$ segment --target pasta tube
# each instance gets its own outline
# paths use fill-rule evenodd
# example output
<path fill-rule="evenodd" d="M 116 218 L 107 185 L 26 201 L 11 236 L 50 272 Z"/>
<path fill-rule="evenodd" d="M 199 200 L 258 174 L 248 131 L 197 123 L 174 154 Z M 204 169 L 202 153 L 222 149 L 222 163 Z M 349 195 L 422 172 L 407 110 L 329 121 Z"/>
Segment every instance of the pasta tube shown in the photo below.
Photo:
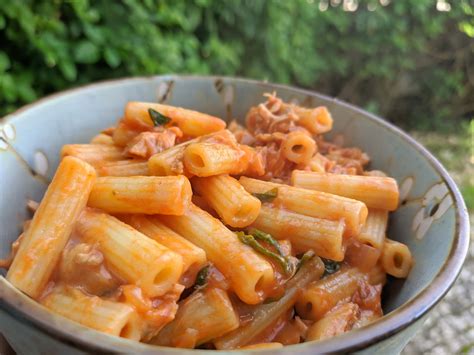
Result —
<path fill-rule="evenodd" d="M 253 194 L 263 194 L 273 189 L 277 188 L 276 195 L 272 201 L 276 206 L 281 206 L 290 211 L 312 217 L 333 220 L 337 220 L 344 219 L 346 227 L 344 233 L 345 237 L 358 235 L 366 220 L 368 211 L 364 203 L 359 201 L 328 193 L 316 191 L 280 184 L 254 179 L 243 176 L 239 180 L 240 184 L 249 192 Z"/>
<path fill-rule="evenodd" d="M 98 208 L 110 213 L 133 213 L 156 214 L 174 214 L 178 215 L 183 214 L 188 205 L 191 203 L 192 190 L 188 179 L 183 176 L 168 176 L 164 177 L 146 176 L 134 176 L 130 177 L 99 177 L 94 185 L 89 198 L 88 206 Z"/>
<path fill-rule="evenodd" d="M 145 176 L 149 175 L 148 169 L 148 165 L 147 161 L 135 160 L 119 160 L 121 161 L 109 162 L 104 164 L 97 168 L 97 172 L 99 176 Z"/>
<path fill-rule="evenodd" d="M 294 306 L 300 290 L 306 287 L 311 281 L 319 279 L 323 273 L 324 269 L 324 265 L 319 257 L 314 257 L 305 262 L 295 276 L 289 280 L 285 286 L 286 291 L 283 297 L 276 301 L 271 303 L 259 305 L 254 307 L 250 314 L 252 321 L 243 326 L 220 338 L 215 340 L 214 344 L 218 350 L 223 350 L 232 349 L 244 346 L 251 342 L 257 336 L 265 330 L 286 312 Z"/>
<path fill-rule="evenodd" d="M 96 296 L 87 296 L 77 289 L 70 287 L 56 287 L 53 291 L 44 298 L 41 303 L 52 311 L 58 314 L 83 325 L 108 334 L 139 341 L 141 337 L 141 326 L 139 318 L 134 308 L 128 305 L 121 303 L 104 300 Z"/>
<path fill-rule="evenodd" d="M 173 175 L 182 175 L 191 176 L 184 168 L 183 160 L 184 152 L 185 148 L 194 141 L 196 142 L 199 140 L 195 139 L 190 141 L 184 142 L 152 156 L 148 161 L 148 166 L 150 175 L 162 176 Z"/>
<path fill-rule="evenodd" d="M 156 111 L 165 116 L 171 119 L 171 123 L 177 125 L 185 135 L 192 136 L 200 136 L 225 129 L 226 123 L 222 120 L 214 116 L 191 110 L 162 104 L 142 102 L 130 102 L 126 105 L 124 122 L 129 122 L 138 121 L 143 124 L 150 126 L 155 125 L 150 116 L 149 109 Z"/>
<path fill-rule="evenodd" d="M 339 271 L 309 285 L 300 295 L 296 303 L 296 309 L 299 315 L 305 319 L 315 320 L 319 320 L 339 302 L 350 297 L 357 291 L 359 283 L 364 279 L 364 274 L 356 268 L 344 268 Z"/>
<path fill-rule="evenodd" d="M 261 203 L 257 198 L 253 196 L 244 189 L 236 179 L 227 175 L 219 175 L 203 178 L 196 177 L 192 179 L 192 184 L 195 191 L 204 198 L 207 203 L 213 208 L 227 225 L 240 228 L 250 225 L 257 217 L 260 211 Z"/>
<path fill-rule="evenodd" d="M 305 165 L 309 163 L 317 148 L 315 141 L 308 134 L 299 131 L 295 131 L 288 134 L 286 138 L 282 144 L 283 154 L 286 159 L 295 163 Z"/>
<path fill-rule="evenodd" d="M 150 298 L 162 295 L 169 291 L 179 279 L 182 273 L 182 257 L 169 249 L 139 232 L 130 226 L 107 214 L 86 209 L 81 215 L 76 225 L 76 229 L 86 243 L 97 243 L 106 261 L 108 268 L 116 275 L 129 283 L 138 285 Z"/>
<path fill-rule="evenodd" d="M 377 264 L 380 258 L 381 250 L 375 248 L 370 245 L 357 242 L 358 241 L 354 241 L 347 246 L 347 247 L 344 259 L 345 263 L 358 268 L 363 272 L 367 272 L 373 269 Z"/>
<path fill-rule="evenodd" d="M 396 209 L 398 205 L 399 194 L 397 182 L 393 178 L 372 176 L 349 175 L 322 173 L 295 170 L 292 172 L 291 181 L 292 185 L 313 190 L 327 192 L 361 201 L 365 203 L 369 208 L 380 209 L 392 211 Z"/>
<path fill-rule="evenodd" d="M 53 272 L 55 267 L 68 240 L 75 222 L 86 203 L 96 177 L 96 174 L 92 166 L 74 157 L 66 157 L 61 162 L 51 183 L 48 188 L 38 209 L 35 213 L 29 228 L 25 231 L 22 242 L 10 268 L 7 274 L 7 279 L 16 287 L 31 297 L 38 298 Z"/>
<path fill-rule="evenodd" d="M 307 216 L 266 205 L 262 205 L 259 216 L 251 226 L 268 233 L 277 239 L 289 239 L 297 252 L 304 252 L 311 249 L 319 256 L 333 260 L 342 261 L 344 257 L 344 251 L 342 243 L 343 239 L 344 225 L 344 221 L 333 221 Z"/>
<path fill-rule="evenodd" d="M 223 144 L 202 142 L 200 143 L 192 143 L 185 148 L 183 158 L 184 165 L 187 171 L 194 175 L 202 177 L 223 174 L 237 174 L 243 171 L 246 167 L 248 165 L 247 156 L 243 150 Z"/>
<path fill-rule="evenodd" d="M 383 267 L 386 273 L 398 278 L 406 278 L 413 264 L 413 259 L 410 251 L 408 247 L 404 244 L 387 238 L 383 246 L 381 259 Z"/>
<path fill-rule="evenodd" d="M 183 162 L 184 151 L 186 147 L 193 143 L 204 142 L 209 142 L 225 144 L 233 146 L 236 146 L 235 138 L 231 132 L 227 130 L 216 132 L 187 141 L 170 148 L 160 153 L 153 155 L 148 162 L 149 170 L 151 175 L 165 176 L 168 175 L 179 175 L 183 174 L 187 176 L 192 176 L 192 174 L 185 169 Z"/>
<path fill-rule="evenodd" d="M 385 233 L 387 228 L 388 218 L 388 211 L 382 210 L 370 209 L 368 215 L 367 220 L 360 233 L 355 237 L 360 243 L 369 245 L 381 251 L 384 244 L 385 238 Z"/>
<path fill-rule="evenodd" d="M 187 240 L 169 228 L 153 216 L 137 215 L 123 216 L 122 219 L 123 220 L 142 233 L 173 251 L 181 256 L 183 261 L 183 275 L 180 281 L 182 283 L 187 287 L 191 286 L 194 282 L 197 272 L 203 267 L 206 262 L 206 254 L 203 249 L 200 248 Z"/>
<path fill-rule="evenodd" d="M 217 288 L 209 288 L 195 293 L 180 303 L 175 319 L 163 328 L 156 338 L 152 340 L 153 344 L 164 346 L 171 346 L 183 348 L 192 348 L 225 334 L 239 327 L 239 318 L 233 307 L 231 302 L 225 291 Z"/>
<path fill-rule="evenodd" d="M 331 130 L 333 125 L 333 120 L 328 110 L 325 106 L 322 106 L 311 109 L 295 106 L 294 107 L 295 111 L 299 118 L 298 125 L 302 126 L 313 134 L 319 134 L 327 132 Z"/>
<path fill-rule="evenodd" d="M 241 243 L 236 235 L 225 227 L 220 221 L 194 205 L 190 206 L 183 216 L 168 216 L 159 219 L 166 225 L 199 247 L 205 250 L 208 258 L 230 282 L 232 288 L 241 300 L 249 304 L 255 304 L 261 302 L 265 297 L 265 291 L 274 284 L 274 275 L 272 265 L 260 256 L 250 247 Z"/>
<path fill-rule="evenodd" d="M 90 143 L 91 144 L 113 145 L 114 145 L 114 142 L 111 136 L 107 135 L 103 133 L 101 133 L 93 137 L 93 138 Z"/>
<path fill-rule="evenodd" d="M 96 144 L 67 144 L 62 147 L 61 152 L 61 158 L 68 156 L 73 156 L 78 158 L 94 166 L 94 167 L 98 167 L 105 162 L 117 161 L 125 159 L 121 149 L 115 146 L 110 145 Z"/>
<path fill-rule="evenodd" d="M 329 338 L 351 330 L 355 323 L 359 319 L 360 313 L 359 306 L 354 303 L 347 303 L 338 307 L 313 324 L 308 330 L 307 334 L 306 341 L 320 340 Z"/>
<path fill-rule="evenodd" d="M 112 135 L 112 137 L 114 144 L 120 147 L 124 147 L 125 146 L 142 131 L 150 129 L 150 126 L 135 127 L 131 128 L 128 124 L 124 123 L 123 120 L 119 122 Z"/>

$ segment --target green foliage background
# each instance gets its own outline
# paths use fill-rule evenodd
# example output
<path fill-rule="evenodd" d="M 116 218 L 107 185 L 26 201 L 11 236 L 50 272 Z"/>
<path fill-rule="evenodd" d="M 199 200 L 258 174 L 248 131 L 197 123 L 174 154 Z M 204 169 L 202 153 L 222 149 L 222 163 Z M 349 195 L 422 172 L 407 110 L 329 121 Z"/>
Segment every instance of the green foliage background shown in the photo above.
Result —
<path fill-rule="evenodd" d="M 342 1 L 332 0 L 328 7 L 326 0 L 129 0 L 115 1 L 0 0 L 0 116 L 49 93 L 96 80 L 134 75 L 169 73 L 190 73 L 236 75 L 307 87 L 357 104 L 382 115 L 408 128 L 427 129 L 445 129 L 474 116 L 474 3 L 470 0 L 450 0 L 451 12 L 441 12 L 436 10 L 436 0 L 359 0 L 357 12 L 344 11 Z"/>

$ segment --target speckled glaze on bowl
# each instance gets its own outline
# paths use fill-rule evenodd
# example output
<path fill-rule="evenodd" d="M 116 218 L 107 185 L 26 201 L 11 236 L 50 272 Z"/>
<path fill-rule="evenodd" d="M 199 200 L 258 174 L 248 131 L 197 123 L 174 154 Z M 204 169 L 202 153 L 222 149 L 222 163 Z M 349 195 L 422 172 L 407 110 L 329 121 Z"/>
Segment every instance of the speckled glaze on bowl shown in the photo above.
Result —
<path fill-rule="evenodd" d="M 306 106 L 327 105 L 336 123 L 333 132 L 345 134 L 345 144 L 359 146 L 372 157 L 372 168 L 381 169 L 397 179 L 401 190 L 400 208 L 392 215 L 388 233 L 390 237 L 408 244 L 417 262 L 407 280 L 391 280 L 384 292 L 384 309 L 387 315 L 371 325 L 325 341 L 304 343 L 277 350 L 258 351 L 268 353 L 296 353 L 301 354 L 357 352 L 394 354 L 399 352 L 421 326 L 430 310 L 448 291 L 459 273 L 467 253 L 469 238 L 467 210 L 457 187 L 441 164 L 419 144 L 397 128 L 366 112 L 343 102 L 311 92 L 290 87 L 242 79 L 218 77 L 178 76 L 171 75 L 142 78 L 133 78 L 99 83 L 47 97 L 4 118 L 0 123 L 0 258 L 8 254 L 11 243 L 19 233 L 21 223 L 26 216 L 25 198 L 40 199 L 57 166 L 61 146 L 66 143 L 86 142 L 100 130 L 114 124 L 122 114 L 126 102 L 131 100 L 154 101 L 191 108 L 227 119 L 236 118 L 242 121 L 249 107 L 262 101 L 262 93 L 276 91 L 283 98 Z M 144 354 L 197 354 L 205 351 L 199 350 L 188 351 L 150 346 L 102 334 L 50 313 L 45 309 L 18 291 L 0 275 L 0 331 L 19 354 L 66 354 L 105 353 L 114 352 Z"/>

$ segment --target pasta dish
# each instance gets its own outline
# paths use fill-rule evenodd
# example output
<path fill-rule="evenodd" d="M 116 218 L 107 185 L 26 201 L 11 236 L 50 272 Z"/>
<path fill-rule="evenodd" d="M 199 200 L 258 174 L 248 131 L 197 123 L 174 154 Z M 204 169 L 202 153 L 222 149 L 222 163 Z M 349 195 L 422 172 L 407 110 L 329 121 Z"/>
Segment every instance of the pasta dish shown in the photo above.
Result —
<path fill-rule="evenodd" d="M 408 247 L 386 235 L 389 213 L 398 208 L 399 194 L 396 180 L 381 171 L 368 169 L 370 157 L 358 147 L 344 147 L 344 137 L 336 135 L 330 142 L 322 136 L 332 129 L 333 119 L 326 107 L 305 108 L 283 100 L 274 93 L 265 95 L 265 101 L 247 111 L 245 126 L 196 111 L 157 103 L 129 102 L 116 126 L 103 130 L 87 144 L 65 144 L 61 151 L 61 161 L 42 201 L 24 201 L 32 217 L 23 223 L 23 232 L 13 244 L 10 256 L 0 262 L 0 266 L 7 269 L 7 281 L 51 311 L 100 332 L 161 346 L 208 349 L 247 349 L 274 348 L 302 342 L 326 339 L 366 325 L 382 316 L 381 295 L 387 276 L 406 278 L 413 263 Z"/>

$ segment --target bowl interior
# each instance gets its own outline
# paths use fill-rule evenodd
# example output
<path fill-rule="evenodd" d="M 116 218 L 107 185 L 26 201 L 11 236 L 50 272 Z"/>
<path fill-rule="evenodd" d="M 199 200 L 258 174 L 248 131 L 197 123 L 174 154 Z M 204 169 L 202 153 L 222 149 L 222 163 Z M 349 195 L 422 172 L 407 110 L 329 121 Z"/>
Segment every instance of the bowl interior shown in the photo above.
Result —
<path fill-rule="evenodd" d="M 108 82 L 66 92 L 26 108 L 0 122 L 0 247 L 0 258 L 9 253 L 11 243 L 18 236 L 22 222 L 26 217 L 25 201 L 28 197 L 39 201 L 46 188 L 46 183 L 52 176 L 58 163 L 59 152 L 63 144 L 88 142 L 92 136 L 102 129 L 114 125 L 121 116 L 127 101 L 157 101 L 193 109 L 222 117 L 228 120 L 235 118 L 242 122 L 249 107 L 262 102 L 264 93 L 275 91 L 284 99 L 294 101 L 305 106 L 326 105 L 332 114 L 335 124 L 332 134 L 343 133 L 346 146 L 360 147 L 371 156 L 371 168 L 383 170 L 398 181 L 401 194 L 401 207 L 392 215 L 387 236 L 408 245 L 415 259 L 415 264 L 407 280 L 391 280 L 384 293 L 384 312 L 390 312 L 416 297 L 424 289 L 432 283 L 445 264 L 458 233 L 458 217 L 452 189 L 445 180 L 436 164 L 430 160 L 419 146 L 410 142 L 403 134 L 365 112 L 331 98 L 291 88 L 239 79 L 164 76 L 148 78 L 140 78 Z"/>

